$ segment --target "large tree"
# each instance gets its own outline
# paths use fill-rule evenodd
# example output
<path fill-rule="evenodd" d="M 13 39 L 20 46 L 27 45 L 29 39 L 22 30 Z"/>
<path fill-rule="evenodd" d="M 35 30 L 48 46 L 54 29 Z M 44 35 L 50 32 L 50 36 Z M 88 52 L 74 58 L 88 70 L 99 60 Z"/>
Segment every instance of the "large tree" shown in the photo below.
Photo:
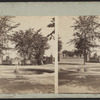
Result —
<path fill-rule="evenodd" d="M 75 44 L 75 48 L 77 49 L 79 53 L 83 54 L 84 58 L 84 64 L 85 64 L 87 52 L 88 54 L 91 50 L 91 47 L 95 47 L 99 46 L 95 44 L 97 43 L 95 42 L 97 38 L 100 38 L 99 27 L 100 29 L 100 23 L 98 21 L 98 16 L 80 16 L 77 18 L 73 20 L 75 21 L 73 26 L 72 26 L 74 29 L 75 33 L 73 34 L 74 38 L 75 39 L 71 39 L 69 43 L 73 43 Z"/>
<path fill-rule="evenodd" d="M 38 64 L 42 64 L 42 62 L 45 51 L 46 50 L 50 47 L 49 46 L 47 42 L 48 41 L 47 37 L 44 37 L 41 33 L 41 29 L 40 29 L 36 31 L 33 29 L 28 29 L 30 30 L 22 31 L 22 30 L 18 32 L 17 31 L 14 35 L 13 33 L 12 40 L 15 44 L 15 47 L 18 51 L 21 56 L 25 59 L 32 60 L 34 56 L 37 60 L 38 62 Z"/>
<path fill-rule="evenodd" d="M 18 24 L 13 24 L 15 23 L 11 20 L 13 20 L 14 16 L 1 16 L 0 19 L 0 55 L 3 54 L 3 50 L 8 50 L 9 49 L 8 44 L 7 44 L 10 37 L 10 32 L 15 28 L 19 26 L 19 22 Z"/>

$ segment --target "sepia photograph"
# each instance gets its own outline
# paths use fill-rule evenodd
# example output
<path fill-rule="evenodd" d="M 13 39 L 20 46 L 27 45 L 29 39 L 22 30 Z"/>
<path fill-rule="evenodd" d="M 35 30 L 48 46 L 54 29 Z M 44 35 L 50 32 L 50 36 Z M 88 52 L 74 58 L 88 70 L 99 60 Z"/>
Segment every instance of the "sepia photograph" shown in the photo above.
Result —
<path fill-rule="evenodd" d="M 58 34 L 59 32 L 58 41 L 58 65 L 59 69 L 58 76 L 58 93 L 64 94 L 67 93 L 91 93 L 95 94 L 96 93 L 100 93 L 100 53 L 100 16 L 90 15 L 86 16 L 80 15 L 82 16 L 59 16 L 58 19 Z"/>
<path fill-rule="evenodd" d="M 0 93 L 7 94 L 25 93 L 29 94 L 34 93 L 44 93 L 46 94 L 51 93 L 55 93 L 54 86 L 54 75 L 55 51 L 54 45 L 55 43 L 55 18 L 52 16 L 0 16 Z"/>
<path fill-rule="evenodd" d="M 77 2 L 79 1 L 73 2 L 65 2 L 60 2 L 4 2 L 0 3 L 0 98 L 59 98 L 100 98 L 100 51 L 100 4 L 99 2 Z"/>

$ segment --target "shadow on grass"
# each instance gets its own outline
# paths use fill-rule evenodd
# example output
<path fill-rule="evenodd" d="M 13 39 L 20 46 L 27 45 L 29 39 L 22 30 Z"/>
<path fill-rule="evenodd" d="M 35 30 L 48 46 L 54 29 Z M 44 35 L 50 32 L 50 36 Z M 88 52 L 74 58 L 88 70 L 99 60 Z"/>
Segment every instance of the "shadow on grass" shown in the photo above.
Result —
<path fill-rule="evenodd" d="M 66 71 L 62 70 L 64 71 L 59 72 L 59 86 L 64 85 L 65 85 L 69 86 L 75 84 L 73 85 L 77 87 L 78 86 L 85 86 L 90 89 L 100 90 L 99 86 L 100 88 L 100 76 L 99 76 L 93 75 L 95 76 L 91 75 L 93 76 L 90 75 L 86 76 L 82 76 L 80 77 L 76 75 L 71 75 L 71 73 L 75 73 L 74 74 L 79 72 L 75 71 L 77 72 L 71 71 Z"/>
<path fill-rule="evenodd" d="M 57 64 L 62 65 L 82 65 L 84 64 L 76 63 L 71 63 L 73 62 L 69 63 L 60 63 L 60 62 Z"/>
<path fill-rule="evenodd" d="M 31 93 L 28 91 L 31 91 L 33 93 L 54 93 L 54 85 L 48 85 L 50 84 L 45 85 L 38 83 L 32 83 L 25 81 L 27 82 L 21 81 L 23 82 L 16 82 L 14 79 L 13 82 L 9 82 L 12 80 L 2 78 L 1 80 L 0 78 L 0 90 L 2 90 L 2 93 Z"/>
<path fill-rule="evenodd" d="M 54 71 L 53 70 L 41 69 L 20 69 L 20 71 L 25 71 L 23 72 L 27 71 L 25 72 L 29 71 L 33 73 L 37 74 L 50 73 L 54 73 Z"/>

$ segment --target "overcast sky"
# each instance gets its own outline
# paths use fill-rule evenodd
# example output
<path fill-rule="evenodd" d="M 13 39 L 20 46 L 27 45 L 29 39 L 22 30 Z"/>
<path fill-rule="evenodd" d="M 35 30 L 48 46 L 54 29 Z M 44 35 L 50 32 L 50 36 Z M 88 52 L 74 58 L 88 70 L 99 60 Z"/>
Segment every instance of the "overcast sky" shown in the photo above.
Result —
<path fill-rule="evenodd" d="M 59 16 L 58 18 L 59 22 L 57 23 L 59 23 L 58 27 L 59 31 L 59 35 L 61 38 L 63 45 L 62 51 L 63 50 L 70 50 L 74 49 L 74 45 L 70 45 L 66 43 L 70 41 L 69 40 L 73 38 L 73 36 L 72 36 L 74 32 L 72 27 L 70 26 L 73 26 L 74 20 L 72 19 L 77 17 L 73 16 Z"/>
<path fill-rule="evenodd" d="M 16 16 L 13 20 L 14 23 L 21 23 L 19 24 L 21 25 L 12 31 L 26 30 L 30 28 L 35 28 L 35 30 L 39 29 L 39 28 L 43 29 L 41 31 L 44 36 L 48 36 L 46 35 L 49 34 L 51 31 L 52 33 L 53 28 L 48 28 L 47 26 L 51 21 L 53 17 L 54 16 Z M 55 54 L 55 50 L 54 46 L 55 48 L 54 44 L 55 42 L 56 41 L 52 40 L 50 42 L 49 40 L 50 49 L 46 51 L 46 55 L 49 56 L 52 52 L 53 56 Z"/>

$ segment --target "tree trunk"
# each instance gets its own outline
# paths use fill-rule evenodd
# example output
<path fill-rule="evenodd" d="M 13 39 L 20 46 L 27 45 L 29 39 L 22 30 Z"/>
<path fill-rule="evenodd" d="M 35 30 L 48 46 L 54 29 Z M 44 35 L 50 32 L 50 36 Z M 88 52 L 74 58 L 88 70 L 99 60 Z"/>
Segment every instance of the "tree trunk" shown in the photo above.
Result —
<path fill-rule="evenodd" d="M 43 58 L 40 54 L 37 60 L 38 60 L 38 65 L 43 65 L 44 63 L 43 62 Z"/>
<path fill-rule="evenodd" d="M 85 54 L 84 56 L 84 66 L 85 64 Z"/>
<path fill-rule="evenodd" d="M 26 58 L 25 56 L 23 62 L 25 66 L 26 62 L 25 63 L 26 59 Z"/>
<path fill-rule="evenodd" d="M 58 62 L 60 62 L 60 54 L 58 52 Z"/>
<path fill-rule="evenodd" d="M 84 50 L 84 55 L 83 53 L 84 59 L 84 64 L 85 66 L 86 56 L 86 50 Z"/>
<path fill-rule="evenodd" d="M 43 59 L 41 59 L 41 65 L 45 64 L 43 63 Z"/>

